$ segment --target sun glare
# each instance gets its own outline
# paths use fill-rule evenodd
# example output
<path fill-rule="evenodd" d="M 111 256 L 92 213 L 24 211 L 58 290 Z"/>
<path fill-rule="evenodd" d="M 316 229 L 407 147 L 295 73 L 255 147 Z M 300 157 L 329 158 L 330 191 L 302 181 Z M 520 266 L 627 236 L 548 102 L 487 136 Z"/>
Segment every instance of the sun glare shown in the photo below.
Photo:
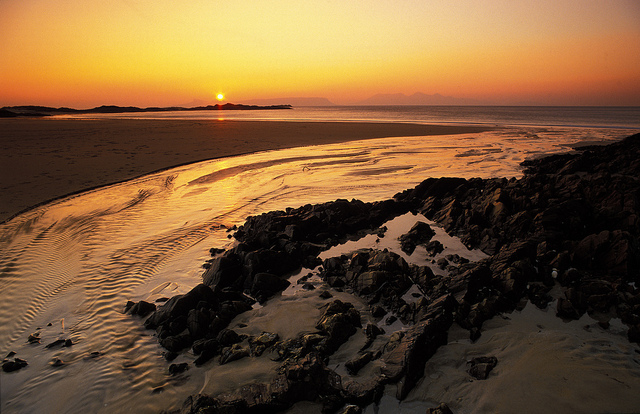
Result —
<path fill-rule="evenodd" d="M 220 93 L 216 95 L 216 97 L 218 101 L 222 101 L 224 98 L 224 94 Z"/>

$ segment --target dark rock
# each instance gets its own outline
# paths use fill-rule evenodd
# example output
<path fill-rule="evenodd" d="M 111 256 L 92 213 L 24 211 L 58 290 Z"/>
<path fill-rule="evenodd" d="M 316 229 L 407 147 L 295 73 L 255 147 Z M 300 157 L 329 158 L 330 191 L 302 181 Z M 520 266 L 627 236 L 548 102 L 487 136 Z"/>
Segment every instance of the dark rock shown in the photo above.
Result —
<path fill-rule="evenodd" d="M 278 335 L 274 333 L 263 332 L 263 333 L 256 337 L 249 338 L 250 349 L 250 353 L 254 356 L 258 356 L 262 355 L 265 351 L 277 343 L 279 339 Z"/>
<path fill-rule="evenodd" d="M 446 344 L 447 340 L 447 332 L 453 321 L 452 313 L 456 302 L 449 294 L 433 301 L 429 306 L 427 319 L 413 326 L 406 331 L 396 345 L 388 352 L 383 355 L 383 363 L 382 374 L 386 381 L 396 382 L 402 379 L 398 388 L 396 396 L 399 400 L 403 400 L 423 375 L 426 362 L 436 351 L 439 346 Z"/>
<path fill-rule="evenodd" d="M 432 257 L 444 251 L 444 247 L 442 243 L 437 240 L 433 240 L 428 243 L 425 246 L 427 253 Z"/>
<path fill-rule="evenodd" d="M 141 301 L 136 303 L 129 307 L 130 302 L 128 302 L 125 311 L 133 315 L 137 315 L 141 317 L 144 317 L 156 310 L 156 305 L 145 301 Z"/>
<path fill-rule="evenodd" d="M 57 346 L 64 346 L 64 345 L 66 341 L 65 339 L 59 339 L 55 341 L 46 345 L 45 348 L 48 349 Z"/>
<path fill-rule="evenodd" d="M 29 335 L 27 341 L 28 343 L 32 344 L 36 343 L 40 343 L 40 334 L 39 332 L 35 332 L 35 333 Z"/>
<path fill-rule="evenodd" d="M 409 255 L 413 253 L 417 245 L 422 244 L 428 243 L 435 234 L 435 233 L 427 223 L 421 222 L 416 222 L 409 232 L 400 236 L 399 239 L 401 246 L 402 251 L 403 251 Z"/>
<path fill-rule="evenodd" d="M 218 341 L 214 339 L 200 339 L 202 340 L 195 341 L 192 348 L 195 355 L 199 355 L 197 359 L 194 362 L 196 366 L 200 366 L 212 359 L 214 356 L 218 355 L 220 348 Z"/>
<path fill-rule="evenodd" d="M 13 372 L 21 369 L 27 366 L 28 365 L 27 361 L 19 358 L 14 358 L 14 360 L 12 361 L 7 361 L 3 362 L 2 368 L 4 372 Z"/>
<path fill-rule="evenodd" d="M 429 408 L 427 411 L 427 414 L 453 414 L 453 413 L 446 403 L 440 403 L 437 407 L 433 408 Z"/>
<path fill-rule="evenodd" d="M 193 340 L 189 334 L 185 332 L 181 334 L 170 336 L 160 340 L 160 344 L 170 352 L 178 352 L 190 346 Z"/>
<path fill-rule="evenodd" d="M 254 278 L 253 284 L 251 288 L 251 295 L 261 303 L 275 294 L 283 290 L 291 284 L 288 281 L 273 274 L 267 273 L 257 273 Z"/>
<path fill-rule="evenodd" d="M 377 306 L 373 306 L 371 310 L 372 314 L 372 316 L 376 318 L 380 318 L 386 315 L 388 313 L 387 312 L 383 307 L 376 305 Z"/>
<path fill-rule="evenodd" d="M 205 301 L 211 303 L 217 303 L 216 296 L 209 286 L 203 284 L 199 284 L 186 294 L 174 296 L 166 302 L 149 317 L 145 322 L 145 327 L 153 329 L 169 319 L 174 319 L 181 316 L 187 317 L 189 311 L 196 308 L 197 304 L 201 301 Z"/>
<path fill-rule="evenodd" d="M 366 352 L 353 358 L 346 362 L 345 361 L 345 366 L 350 375 L 357 375 L 358 371 L 374 359 L 374 354 L 371 352 Z"/>
<path fill-rule="evenodd" d="M 181 363 L 179 364 L 171 364 L 169 367 L 169 373 L 172 375 L 176 375 L 185 372 L 189 368 L 187 363 Z"/>
<path fill-rule="evenodd" d="M 347 405 L 341 412 L 341 414 L 361 414 L 363 413 L 363 409 L 360 407 L 356 405 Z"/>
<path fill-rule="evenodd" d="M 61 359 L 57 357 L 54 357 L 51 362 L 50 365 L 53 367 L 60 367 L 65 365 L 65 362 Z"/>
<path fill-rule="evenodd" d="M 319 297 L 323 299 L 329 299 L 333 297 L 333 296 L 328 290 L 324 290 L 320 293 Z"/>
<path fill-rule="evenodd" d="M 344 303 L 339 300 L 336 300 L 324 306 L 325 310 L 318 323 L 316 328 L 327 335 L 323 342 L 324 352 L 330 356 L 334 352 L 356 332 L 357 328 L 361 327 L 360 314 L 351 303 Z"/>
<path fill-rule="evenodd" d="M 244 339 L 234 331 L 230 329 L 223 329 L 218 335 L 216 339 L 220 345 L 224 347 L 232 345 L 242 341 Z"/>
<path fill-rule="evenodd" d="M 250 353 L 248 349 L 236 343 L 230 347 L 224 348 L 222 351 L 220 358 L 220 365 L 221 365 L 241 359 L 250 355 Z"/>
<path fill-rule="evenodd" d="M 476 357 L 467 363 L 470 365 L 468 372 L 471 376 L 479 380 L 485 380 L 488 376 L 492 369 L 496 366 L 498 361 L 496 357 Z"/>

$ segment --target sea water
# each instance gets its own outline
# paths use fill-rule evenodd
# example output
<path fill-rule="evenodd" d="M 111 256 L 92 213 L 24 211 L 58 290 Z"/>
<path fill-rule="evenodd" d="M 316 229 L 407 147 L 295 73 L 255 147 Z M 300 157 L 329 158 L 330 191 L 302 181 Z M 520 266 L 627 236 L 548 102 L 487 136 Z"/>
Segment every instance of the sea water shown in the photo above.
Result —
<path fill-rule="evenodd" d="M 502 111 L 503 125 L 492 107 L 482 116 L 464 120 L 464 113 L 437 122 L 498 123 L 505 127 L 483 133 L 428 137 L 401 137 L 274 151 L 202 162 L 173 169 L 61 199 L 22 214 L 0 226 L 0 352 L 14 351 L 30 365 L 16 373 L 0 373 L 0 409 L 4 412 L 150 412 L 179 407 L 186 396 L 203 391 L 220 389 L 216 374 L 226 377 L 225 387 L 233 388 L 245 382 L 266 379 L 276 364 L 267 359 L 220 366 L 214 361 L 178 377 L 171 377 L 153 331 L 144 330 L 141 319 L 122 313 L 127 301 L 152 300 L 184 293 L 201 281 L 202 267 L 210 247 L 227 248 L 233 244 L 228 229 L 243 223 L 246 217 L 271 210 L 345 198 L 358 198 L 366 201 L 383 200 L 430 177 L 520 177 L 522 159 L 571 150 L 571 146 L 587 141 L 613 142 L 638 130 L 625 109 L 620 111 L 612 124 L 589 116 L 586 109 L 569 119 L 553 121 L 547 109 L 544 122 L 534 117 L 527 122 L 522 108 L 515 109 L 515 116 Z M 338 119 L 325 114 L 340 112 L 343 120 L 393 121 L 392 110 L 379 115 L 379 109 L 313 108 L 302 110 L 304 119 Z M 427 121 L 424 108 L 403 108 L 398 116 L 402 122 Z M 280 111 L 262 111 L 258 114 L 225 113 L 224 117 L 281 116 Z M 46 349 L 45 345 L 61 338 L 73 340 L 74 346 Z M 27 337 L 37 332 L 41 343 L 27 344 Z M 290 305 L 304 308 L 303 298 L 292 297 Z M 175 362 L 190 362 L 194 358 L 188 351 Z M 56 358 L 65 362 L 61 367 L 52 366 Z M 237 172 L 232 175 L 219 173 L 224 170 Z"/>

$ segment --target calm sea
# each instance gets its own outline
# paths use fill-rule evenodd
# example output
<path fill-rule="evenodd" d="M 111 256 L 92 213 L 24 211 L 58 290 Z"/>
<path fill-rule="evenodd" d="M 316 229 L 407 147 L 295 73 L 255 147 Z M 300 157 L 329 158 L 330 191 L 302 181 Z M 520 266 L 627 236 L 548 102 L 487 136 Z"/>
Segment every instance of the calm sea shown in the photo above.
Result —
<path fill-rule="evenodd" d="M 195 111 L 116 114 L 95 114 L 72 116 L 76 118 L 134 118 L 209 119 L 252 120 L 330 121 L 361 121 L 425 123 L 510 125 L 511 126 L 553 126 L 572 127 L 640 129 L 640 107 L 535 107 L 513 106 L 331 106 L 329 107 L 297 107 L 290 110 L 230 111 Z"/>

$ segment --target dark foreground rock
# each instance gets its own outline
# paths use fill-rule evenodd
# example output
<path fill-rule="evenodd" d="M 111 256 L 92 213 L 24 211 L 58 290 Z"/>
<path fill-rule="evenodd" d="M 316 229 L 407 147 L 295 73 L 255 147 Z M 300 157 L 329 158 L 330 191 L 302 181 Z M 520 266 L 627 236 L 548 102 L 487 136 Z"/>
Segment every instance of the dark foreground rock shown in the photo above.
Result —
<path fill-rule="evenodd" d="M 209 412 L 276 412 L 304 399 L 322 404 L 324 412 L 335 412 L 349 405 L 363 407 L 378 400 L 385 384 L 397 383 L 397 398 L 404 399 L 423 375 L 426 362 L 447 340 L 447 332 L 454 322 L 469 330 L 472 341 L 481 335 L 483 322 L 500 313 L 512 311 L 526 298 L 544 309 L 551 300 L 550 289 L 558 283 L 564 293 L 557 306 L 558 317 L 577 319 L 586 313 L 618 317 L 629 326 L 629 340 L 640 342 L 640 201 L 640 134 L 615 144 L 527 162 L 525 174 L 521 179 L 492 179 L 432 178 L 379 204 L 340 200 L 335 202 L 268 213 L 248 219 L 235 235 L 239 243 L 234 249 L 215 256 L 203 277 L 203 283 L 187 294 L 170 299 L 147 319 L 144 325 L 155 330 L 161 345 L 176 352 L 191 345 L 196 355 L 206 355 L 205 362 L 221 352 L 248 358 L 270 349 L 283 363 L 270 383 L 248 384 L 235 392 L 217 396 L 190 396 L 179 413 Z M 409 211 L 419 212 L 443 226 L 448 233 L 459 236 L 467 246 L 483 249 L 491 257 L 476 263 L 464 263 L 453 255 L 441 264 L 450 271 L 447 276 L 437 276 L 427 267 L 411 266 L 392 251 L 366 250 L 324 260 L 320 276 L 329 286 L 355 294 L 365 299 L 374 318 L 399 318 L 408 328 L 386 337 L 384 344 L 373 345 L 381 332 L 368 325 L 363 330 L 359 313 L 351 304 L 338 301 L 327 302 L 315 331 L 301 334 L 297 338 L 281 341 L 272 336 L 249 338 L 248 343 L 222 344 L 220 335 L 234 316 L 249 309 L 254 299 L 264 302 L 287 286 L 286 277 L 302 266 L 315 268 L 318 252 L 345 240 L 376 231 L 385 221 Z M 342 377 L 326 366 L 325 360 L 353 335 L 366 335 L 366 345 L 346 363 L 352 377 Z M 402 237 L 403 250 L 410 254 L 418 243 L 435 253 L 442 247 L 430 241 L 432 230 L 420 224 Z M 469 374 L 484 380 L 498 361 L 488 356 L 470 361 Z M 361 382 L 355 380 L 360 370 L 375 362 L 377 373 Z M 421 291 L 409 301 L 403 294 L 414 284 Z M 451 412 L 445 403 L 432 412 Z"/>

